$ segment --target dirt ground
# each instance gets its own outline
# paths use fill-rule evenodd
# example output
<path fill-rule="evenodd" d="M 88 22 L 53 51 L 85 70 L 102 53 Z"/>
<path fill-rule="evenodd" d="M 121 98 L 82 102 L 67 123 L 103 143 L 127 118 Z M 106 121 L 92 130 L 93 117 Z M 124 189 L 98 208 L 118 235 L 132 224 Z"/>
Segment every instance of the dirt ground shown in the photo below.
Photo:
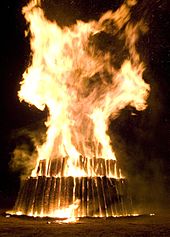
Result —
<path fill-rule="evenodd" d="M 1 213 L 0 218 L 0 237 L 50 237 L 83 237 L 87 236 L 92 237 L 112 237 L 127 236 L 131 237 L 135 236 L 142 236 L 146 237 L 155 236 L 165 236 L 170 237 L 170 215 L 156 215 L 154 216 L 144 215 L 136 217 L 108 218 L 84 218 L 80 219 L 75 223 L 63 223 L 58 221 L 54 221 L 54 219 L 47 219 L 10 216 L 3 213 Z"/>

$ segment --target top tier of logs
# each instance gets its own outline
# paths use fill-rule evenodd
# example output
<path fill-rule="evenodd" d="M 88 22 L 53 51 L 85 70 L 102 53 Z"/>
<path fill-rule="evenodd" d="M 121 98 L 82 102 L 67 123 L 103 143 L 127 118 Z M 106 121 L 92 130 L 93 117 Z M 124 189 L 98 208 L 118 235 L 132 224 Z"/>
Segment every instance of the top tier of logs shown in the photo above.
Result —
<path fill-rule="evenodd" d="M 116 162 L 115 160 L 111 160 L 107 159 L 108 160 L 101 158 L 96 158 L 94 157 L 90 159 L 82 156 L 80 156 L 78 160 L 74 163 L 74 166 L 78 168 L 87 174 L 87 176 L 109 176 L 110 173 L 114 174 Z M 62 177 L 65 176 L 65 170 L 67 166 L 68 168 L 68 164 L 67 162 L 69 158 L 67 157 L 63 157 L 59 158 L 51 159 L 48 164 L 47 164 L 46 160 L 40 160 L 39 165 L 37 172 L 37 175 L 42 176 L 46 176 L 46 174 L 51 177 L 54 176 L 58 176 Z M 46 172 L 47 170 L 47 174 Z"/>

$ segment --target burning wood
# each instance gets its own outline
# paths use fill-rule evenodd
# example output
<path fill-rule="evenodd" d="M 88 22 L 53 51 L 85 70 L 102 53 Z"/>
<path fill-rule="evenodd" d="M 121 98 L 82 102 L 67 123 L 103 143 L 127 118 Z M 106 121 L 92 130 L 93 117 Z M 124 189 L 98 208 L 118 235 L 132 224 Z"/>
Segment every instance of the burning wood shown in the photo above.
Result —
<path fill-rule="evenodd" d="M 37 216 L 61 217 L 56 215 L 57 211 L 63 211 L 63 215 L 67 216 L 67 210 L 76 203 L 78 203 L 71 213 L 72 217 L 104 217 L 126 215 L 131 212 L 130 200 L 127 194 L 127 190 L 126 180 L 124 179 L 107 178 L 106 176 L 100 177 L 51 177 L 40 176 L 35 178 L 31 177 L 26 180 L 20 190 L 14 209 L 15 213 L 21 213 L 26 215 Z"/>
<path fill-rule="evenodd" d="M 61 211 L 74 216 L 103 216 L 126 215 L 129 211 L 126 179 L 120 177 L 116 164 L 116 157 L 111 145 L 110 137 L 107 133 L 109 120 L 117 117 L 120 110 L 129 105 L 134 107 L 138 110 L 144 110 L 149 92 L 149 85 L 144 82 L 142 78 L 144 67 L 136 50 L 135 44 L 139 36 L 139 32 L 146 30 L 142 22 L 130 23 L 130 9 L 136 1 L 127 1 L 114 13 L 110 11 L 104 14 L 99 20 L 86 23 L 79 21 L 74 26 L 61 28 L 56 22 L 52 22 L 46 19 L 40 5 L 40 1 L 32 1 L 23 9 L 23 13 L 30 27 L 32 58 L 32 64 L 24 74 L 19 93 L 20 101 L 24 100 L 42 110 L 47 106 L 49 111 L 49 116 L 46 124 L 47 128 L 46 141 L 42 146 L 37 146 L 38 157 L 36 166 L 31 175 L 24 183 L 18 196 L 14 210 L 29 215 L 45 215 L 52 216 L 61 215 Z M 121 60 L 115 57 L 114 51 L 106 50 L 97 43 L 102 35 L 123 42 L 127 52 L 127 57 Z M 121 61 L 121 65 L 115 64 L 116 60 Z"/>

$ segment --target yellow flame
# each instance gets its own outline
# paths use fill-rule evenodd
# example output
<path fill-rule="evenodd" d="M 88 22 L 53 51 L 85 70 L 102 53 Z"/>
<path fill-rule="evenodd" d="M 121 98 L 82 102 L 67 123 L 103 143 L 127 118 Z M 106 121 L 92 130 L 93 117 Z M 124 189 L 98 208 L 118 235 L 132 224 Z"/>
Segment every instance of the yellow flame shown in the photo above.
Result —
<path fill-rule="evenodd" d="M 81 176 L 90 175 L 83 170 L 77 167 L 76 162 L 81 155 L 90 158 L 95 157 L 116 160 L 114 151 L 112 150 L 110 138 L 107 133 L 109 123 L 109 119 L 117 117 L 120 111 L 128 105 L 134 106 L 137 110 L 144 110 L 146 107 L 146 101 L 149 91 L 149 85 L 143 81 L 142 76 L 144 68 L 136 51 L 135 44 L 138 38 L 138 28 L 142 28 L 142 22 L 131 25 L 129 22 L 130 16 L 130 8 L 137 2 L 128 0 L 128 4 L 124 4 L 115 12 L 110 11 L 106 13 L 98 21 L 91 21 L 87 23 L 80 21 L 70 27 L 65 27 L 61 28 L 56 22 L 52 22 L 45 18 L 43 11 L 40 7 L 41 3 L 38 1 L 31 1 L 27 6 L 23 8 L 23 13 L 27 21 L 30 25 L 32 58 L 32 64 L 23 75 L 23 80 L 21 83 L 21 88 L 18 94 L 21 101 L 24 100 L 42 110 L 47 106 L 49 110 L 49 116 L 46 125 L 48 127 L 46 141 L 42 146 L 37 147 L 38 153 L 37 164 L 31 175 L 36 177 L 38 167 L 40 160 L 46 160 L 46 168 L 53 157 L 69 157 L 65 171 L 65 176 L 74 175 Z M 101 32 L 111 33 L 105 21 L 113 21 L 115 26 L 114 35 L 124 27 L 124 32 L 120 37 L 125 38 L 125 44 L 129 51 L 129 59 L 126 59 L 119 70 L 114 68 L 111 62 L 112 57 L 111 53 L 105 53 L 100 50 L 95 50 L 93 44 L 89 44 L 90 39 Z M 109 82 L 105 79 L 104 72 L 109 75 Z M 113 175 L 110 171 L 110 176 L 116 176 L 117 170 Z M 46 175 L 48 175 L 48 169 L 46 169 Z"/>
<path fill-rule="evenodd" d="M 28 215 L 28 216 L 39 217 L 45 217 L 47 216 L 53 218 L 67 219 L 64 221 L 69 222 L 73 222 L 77 220 L 75 213 L 75 211 L 79 206 L 79 200 L 75 200 L 73 204 L 72 204 L 67 207 L 66 207 L 59 209 L 52 210 L 51 212 L 45 213 L 44 214 L 43 209 L 41 214 L 34 213 L 34 215 L 31 211 Z M 22 215 L 24 213 L 20 212 L 17 212 L 14 214 L 18 215 Z"/>

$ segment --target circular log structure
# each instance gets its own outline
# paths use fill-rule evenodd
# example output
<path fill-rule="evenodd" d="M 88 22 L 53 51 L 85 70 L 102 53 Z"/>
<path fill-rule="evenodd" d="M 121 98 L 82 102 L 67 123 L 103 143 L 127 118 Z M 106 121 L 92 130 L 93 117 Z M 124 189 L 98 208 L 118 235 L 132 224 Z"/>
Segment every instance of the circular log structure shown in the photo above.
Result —
<path fill-rule="evenodd" d="M 114 168 L 115 161 L 100 159 L 96 159 L 91 162 L 91 168 L 87 167 L 87 160 L 80 159 L 79 167 L 83 168 L 86 172 L 87 168 L 94 171 L 98 175 L 92 176 L 88 172 L 88 176 L 78 177 L 68 176 L 64 176 L 64 169 L 62 164 L 66 162 L 65 158 L 61 163 L 61 160 L 53 160 L 48 166 L 48 176 L 45 175 L 46 166 L 45 161 L 41 161 L 39 165 L 37 177 L 28 177 L 21 186 L 14 208 L 14 213 L 21 213 L 25 215 L 38 216 L 60 217 L 59 211 L 67 212 L 67 210 L 72 210 L 70 215 L 76 217 L 96 217 L 125 216 L 131 212 L 131 203 L 127 188 L 127 180 L 124 178 L 117 178 L 106 176 Z"/>

